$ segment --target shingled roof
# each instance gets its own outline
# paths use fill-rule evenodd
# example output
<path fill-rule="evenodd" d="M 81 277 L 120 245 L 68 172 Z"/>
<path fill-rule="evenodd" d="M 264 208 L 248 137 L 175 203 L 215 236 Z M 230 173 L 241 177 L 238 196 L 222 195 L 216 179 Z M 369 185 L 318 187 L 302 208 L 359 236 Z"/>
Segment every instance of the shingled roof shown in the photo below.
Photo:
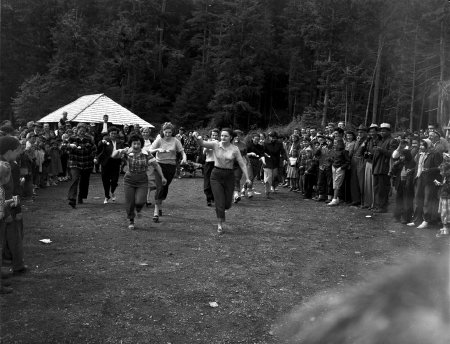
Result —
<path fill-rule="evenodd" d="M 103 94 L 94 94 L 83 96 L 73 102 L 62 107 L 40 119 L 38 122 L 58 122 L 61 118 L 64 111 L 68 113 L 67 117 L 69 121 L 78 122 L 92 122 L 99 123 L 103 122 L 103 115 L 108 115 L 110 122 L 116 125 L 133 124 L 138 124 L 142 127 L 155 127 L 141 118 Z"/>

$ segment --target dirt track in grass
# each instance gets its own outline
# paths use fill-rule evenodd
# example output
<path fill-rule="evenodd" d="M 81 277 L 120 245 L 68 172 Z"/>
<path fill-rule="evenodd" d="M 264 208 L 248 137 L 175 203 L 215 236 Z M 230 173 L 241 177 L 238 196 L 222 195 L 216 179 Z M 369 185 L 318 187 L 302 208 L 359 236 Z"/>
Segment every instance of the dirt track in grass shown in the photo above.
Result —
<path fill-rule="evenodd" d="M 330 208 L 312 201 L 303 200 L 300 195 L 282 189 L 270 201 L 258 194 L 252 200 L 244 199 L 227 212 L 229 229 L 222 237 L 215 235 L 215 209 L 207 207 L 202 190 L 202 178 L 186 178 L 173 180 L 160 223 L 154 224 L 151 219 L 154 209 L 144 209 L 144 217 L 136 221 L 136 231 L 129 231 L 122 203 L 123 191 L 119 185 L 117 204 L 103 204 L 101 181 L 98 175 L 92 175 L 88 201 L 74 210 L 69 207 L 65 199 L 68 183 L 40 190 L 35 202 L 25 202 L 25 257 L 31 271 L 23 276 L 11 278 L 14 294 L 1 296 L 1 343 L 278 343 L 271 330 L 277 318 L 316 293 L 342 289 L 363 282 L 374 272 L 387 265 L 392 265 L 414 254 L 432 255 L 447 252 L 449 240 L 435 238 L 435 230 L 417 230 L 393 222 L 391 214 L 376 214 L 344 206 Z M 42 244 L 39 239 L 51 238 L 52 244 Z M 261 194 L 263 185 L 258 182 L 256 188 Z M 218 307 L 212 308 L 208 302 L 218 302 Z"/>

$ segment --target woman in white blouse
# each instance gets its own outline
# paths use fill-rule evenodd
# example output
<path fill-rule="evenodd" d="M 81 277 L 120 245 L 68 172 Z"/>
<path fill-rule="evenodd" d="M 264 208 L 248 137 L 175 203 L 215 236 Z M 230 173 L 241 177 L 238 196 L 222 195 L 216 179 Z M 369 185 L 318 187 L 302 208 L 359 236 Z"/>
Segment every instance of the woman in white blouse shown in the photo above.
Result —
<path fill-rule="evenodd" d="M 223 234 L 223 227 L 225 220 L 225 210 L 230 209 L 232 202 L 234 187 L 234 174 L 233 170 L 234 162 L 237 161 L 246 179 L 246 183 L 250 183 L 245 162 L 241 155 L 239 148 L 231 143 L 234 135 L 232 129 L 225 128 L 221 130 L 220 141 L 211 141 L 205 142 L 198 133 L 194 133 L 199 145 L 206 148 L 212 149 L 214 158 L 214 167 L 211 173 L 210 181 L 215 203 L 218 225 L 217 230 L 219 234 Z"/>

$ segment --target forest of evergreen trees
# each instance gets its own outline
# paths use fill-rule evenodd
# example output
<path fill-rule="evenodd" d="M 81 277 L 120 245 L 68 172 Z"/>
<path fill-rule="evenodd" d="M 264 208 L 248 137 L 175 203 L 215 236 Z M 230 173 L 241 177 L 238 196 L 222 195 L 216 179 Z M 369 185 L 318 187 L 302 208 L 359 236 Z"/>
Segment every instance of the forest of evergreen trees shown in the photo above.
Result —
<path fill-rule="evenodd" d="M 450 1 L 446 0 L 16 0 L 1 0 L 0 107 L 2 119 L 35 120 L 82 95 L 102 92 L 153 124 L 168 120 L 192 128 L 197 127 L 231 125 L 245 129 L 287 123 L 295 118 L 319 124 L 340 120 L 355 124 L 387 121 L 397 128 L 417 129 L 432 121 L 447 126 L 450 115 Z"/>

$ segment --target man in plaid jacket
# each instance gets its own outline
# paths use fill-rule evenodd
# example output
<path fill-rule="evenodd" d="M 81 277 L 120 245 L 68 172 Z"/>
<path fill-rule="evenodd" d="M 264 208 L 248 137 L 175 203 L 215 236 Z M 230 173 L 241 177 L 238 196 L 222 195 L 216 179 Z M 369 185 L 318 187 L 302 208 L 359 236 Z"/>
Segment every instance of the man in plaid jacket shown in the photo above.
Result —
<path fill-rule="evenodd" d="M 72 178 L 72 182 L 69 189 L 68 194 L 69 205 L 74 209 L 76 206 L 76 202 L 78 199 L 78 204 L 83 204 L 83 199 L 87 198 L 89 186 L 90 175 L 94 165 L 94 160 L 96 152 L 96 147 L 91 137 L 86 135 L 87 129 L 85 123 L 79 123 L 77 126 L 77 135 L 70 138 L 69 141 L 69 167 Z"/>

